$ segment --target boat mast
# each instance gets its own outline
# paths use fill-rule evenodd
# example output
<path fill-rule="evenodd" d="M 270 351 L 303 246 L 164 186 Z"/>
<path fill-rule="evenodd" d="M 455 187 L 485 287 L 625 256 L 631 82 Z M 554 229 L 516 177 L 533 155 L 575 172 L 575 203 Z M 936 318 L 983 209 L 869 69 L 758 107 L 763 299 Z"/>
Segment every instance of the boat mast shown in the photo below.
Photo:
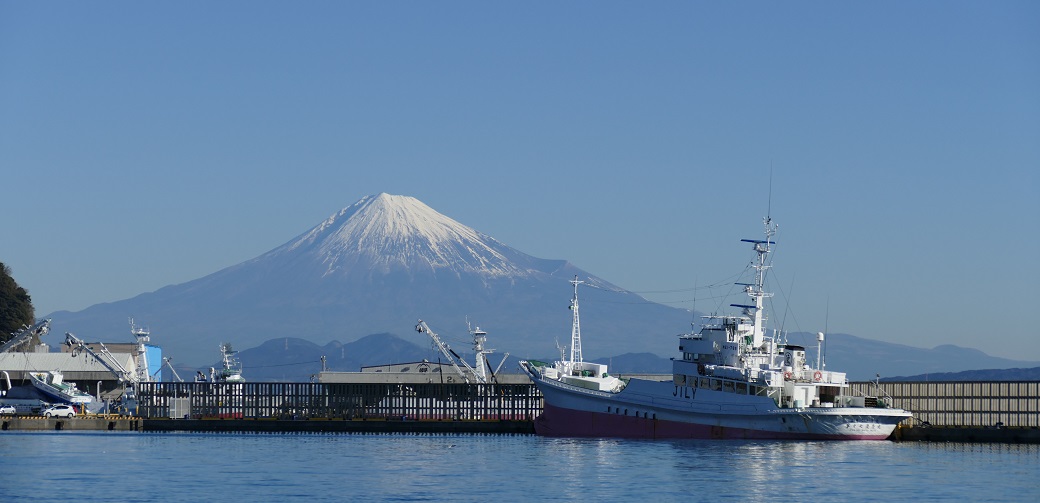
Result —
<path fill-rule="evenodd" d="M 581 344 L 578 297 L 578 285 L 585 282 L 578 279 L 577 274 L 571 282 L 574 286 L 574 295 L 570 307 L 573 313 L 571 351 L 569 365 L 572 370 L 576 362 L 583 363 Z"/>
<path fill-rule="evenodd" d="M 486 355 L 495 351 L 492 349 L 486 349 L 484 345 L 487 339 L 487 333 L 478 327 L 472 329 L 467 318 L 467 325 L 470 329 L 470 332 L 473 336 L 474 343 L 473 347 L 476 355 L 475 365 L 474 369 L 478 382 L 483 383 L 488 383 L 487 369 L 489 368 Z"/>
<path fill-rule="evenodd" d="M 136 355 L 137 377 L 139 382 L 146 382 L 151 381 L 151 375 L 148 368 L 147 351 L 146 343 L 150 342 L 150 331 L 146 328 L 136 326 L 132 317 L 129 320 L 131 334 L 135 337 L 137 353 Z"/>
<path fill-rule="evenodd" d="M 752 347 L 759 347 L 764 341 L 764 298 L 771 297 L 772 293 L 765 292 L 764 283 L 766 271 L 770 268 L 769 256 L 775 243 L 772 239 L 776 232 L 777 225 L 772 222 L 771 217 L 763 218 L 765 239 L 763 240 L 744 239 L 740 241 L 752 243 L 757 256 L 756 260 L 753 266 L 756 271 L 754 284 L 745 285 L 745 291 L 754 301 L 754 306 L 736 306 L 753 309 L 753 334 Z"/>

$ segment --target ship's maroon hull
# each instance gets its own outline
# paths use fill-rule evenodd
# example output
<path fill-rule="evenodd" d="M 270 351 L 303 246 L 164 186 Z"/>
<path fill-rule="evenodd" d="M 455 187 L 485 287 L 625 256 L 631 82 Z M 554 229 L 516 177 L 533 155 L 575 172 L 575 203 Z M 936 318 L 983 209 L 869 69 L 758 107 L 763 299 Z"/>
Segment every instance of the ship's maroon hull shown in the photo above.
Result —
<path fill-rule="evenodd" d="M 848 435 L 836 434 L 816 434 L 800 432 L 783 432 L 689 423 L 656 419 L 652 418 L 574 410 L 545 404 L 544 411 L 535 421 L 535 430 L 538 435 L 557 437 L 600 437 L 654 439 L 769 439 L 792 440 L 885 440 L 889 435 L 869 434 Z"/>

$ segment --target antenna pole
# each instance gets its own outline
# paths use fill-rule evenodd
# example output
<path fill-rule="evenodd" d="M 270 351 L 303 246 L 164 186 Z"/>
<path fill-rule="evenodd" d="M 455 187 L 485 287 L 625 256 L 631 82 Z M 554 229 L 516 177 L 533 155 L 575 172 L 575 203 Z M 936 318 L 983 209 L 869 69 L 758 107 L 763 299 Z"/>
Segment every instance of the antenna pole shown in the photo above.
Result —
<path fill-rule="evenodd" d="M 767 207 L 767 220 L 769 220 L 771 216 L 771 196 L 772 188 L 773 170 L 772 159 L 770 165 L 769 188 L 768 192 Z"/>
<path fill-rule="evenodd" d="M 584 281 L 579 280 L 577 274 L 571 282 L 574 286 L 574 295 L 572 299 L 571 306 L 573 322 L 572 323 L 572 333 L 570 363 L 572 369 L 575 363 L 583 363 L 581 344 L 578 297 L 578 285 L 583 284 Z"/>
<path fill-rule="evenodd" d="M 825 328 L 824 333 L 829 333 L 828 329 L 829 321 L 829 296 L 828 294 L 825 313 Z M 821 369 L 825 369 L 825 356 L 824 356 L 826 349 L 826 340 L 824 340 L 823 345 L 821 352 Z"/>

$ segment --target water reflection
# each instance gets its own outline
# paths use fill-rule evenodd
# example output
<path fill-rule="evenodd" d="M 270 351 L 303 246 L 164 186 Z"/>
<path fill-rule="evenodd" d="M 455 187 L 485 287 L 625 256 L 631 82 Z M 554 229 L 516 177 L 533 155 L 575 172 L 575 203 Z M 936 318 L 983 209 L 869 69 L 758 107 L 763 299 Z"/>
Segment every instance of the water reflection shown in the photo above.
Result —
<path fill-rule="evenodd" d="M 552 439 L 532 436 L 420 435 L 256 435 L 17 433 L 0 434 L 0 472 L 5 474 L 0 490 L 0 501 L 47 501 L 52 487 L 76 487 L 79 495 L 119 495 L 120 501 L 203 501 L 222 495 L 245 501 L 529 501 L 757 501 L 787 497 L 820 501 L 932 500 L 1040 501 L 1040 488 L 1035 482 L 1040 459 L 1040 445 L 856 442 L 728 441 L 636 441 L 612 439 Z M 46 464 L 49 481 L 44 485 L 33 469 Z"/>

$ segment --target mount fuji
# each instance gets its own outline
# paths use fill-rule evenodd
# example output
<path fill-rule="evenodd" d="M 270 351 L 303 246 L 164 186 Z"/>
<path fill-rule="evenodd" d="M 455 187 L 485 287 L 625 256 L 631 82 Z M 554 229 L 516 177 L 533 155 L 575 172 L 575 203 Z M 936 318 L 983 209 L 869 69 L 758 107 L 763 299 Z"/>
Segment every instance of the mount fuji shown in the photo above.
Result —
<path fill-rule="evenodd" d="M 129 315 L 152 328 L 152 343 L 179 364 L 209 365 L 219 357 L 218 345 L 225 341 L 242 350 L 278 337 L 294 337 L 322 344 L 332 341 L 350 342 L 371 334 L 393 333 L 425 345 L 426 339 L 412 330 L 421 318 L 455 347 L 467 348 L 467 318 L 489 333 L 489 346 L 519 357 L 547 357 L 557 355 L 556 342 L 569 343 L 571 327 L 570 299 L 575 275 L 587 283 L 579 291 L 582 313 L 583 348 L 586 359 L 636 351 L 670 356 L 677 348 L 673 335 L 689 330 L 692 315 L 687 311 L 655 304 L 576 267 L 567 261 L 534 258 L 441 214 L 412 197 L 382 194 L 362 198 L 285 244 L 255 258 L 198 279 L 120 301 L 95 305 L 78 312 L 52 312 L 52 333 L 74 332 L 83 339 L 113 341 L 128 339 L 126 320 Z"/>

